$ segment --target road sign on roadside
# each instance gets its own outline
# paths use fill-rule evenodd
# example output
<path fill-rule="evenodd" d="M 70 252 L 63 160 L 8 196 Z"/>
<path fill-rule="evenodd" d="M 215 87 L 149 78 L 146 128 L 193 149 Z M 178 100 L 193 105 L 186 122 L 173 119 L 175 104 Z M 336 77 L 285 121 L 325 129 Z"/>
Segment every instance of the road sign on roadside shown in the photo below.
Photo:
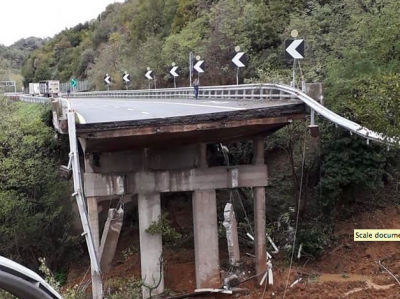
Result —
<path fill-rule="evenodd" d="M 243 57 L 245 53 L 243 52 L 238 52 L 234 57 L 232 60 L 233 63 L 239 68 L 245 67 L 245 65 L 241 59 L 243 59 Z"/>
<path fill-rule="evenodd" d="M 298 39 L 292 40 L 294 39 L 289 39 L 285 41 L 285 58 L 288 59 L 303 59 L 304 57 L 304 40 L 302 39 Z"/>
<path fill-rule="evenodd" d="M 170 71 L 170 74 L 174 76 L 174 77 L 178 77 L 180 75 L 176 72 L 178 68 L 178 66 L 174 66 Z"/>
<path fill-rule="evenodd" d="M 77 80 L 75 79 L 71 79 L 70 83 L 71 87 L 75 88 L 77 85 Z"/>
<path fill-rule="evenodd" d="M 131 81 L 131 77 L 130 74 L 125 72 L 123 75 L 123 79 L 126 84 L 130 82 Z"/>
<path fill-rule="evenodd" d="M 152 80 L 153 79 L 152 74 L 153 72 L 150 70 L 148 70 L 145 75 L 148 80 Z"/>
<path fill-rule="evenodd" d="M 194 65 L 194 69 L 198 72 L 196 73 L 204 73 L 204 70 L 201 68 L 204 62 L 204 60 L 200 60 Z"/>
<path fill-rule="evenodd" d="M 104 76 L 104 80 L 105 84 L 110 85 L 111 83 L 111 76 L 109 74 L 106 74 L 105 78 Z"/>

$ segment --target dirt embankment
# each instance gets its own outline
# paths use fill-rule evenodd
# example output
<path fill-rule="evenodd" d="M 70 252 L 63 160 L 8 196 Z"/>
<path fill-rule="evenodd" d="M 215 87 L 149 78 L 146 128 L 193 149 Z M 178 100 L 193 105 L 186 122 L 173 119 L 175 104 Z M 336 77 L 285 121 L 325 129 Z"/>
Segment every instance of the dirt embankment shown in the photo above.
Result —
<path fill-rule="evenodd" d="M 283 298 L 286 290 L 285 299 L 329 299 L 344 298 L 353 299 L 400 298 L 400 285 L 376 262 L 381 261 L 395 276 L 400 277 L 400 244 L 396 242 L 353 242 L 353 229 L 400 229 L 400 208 L 393 207 L 361 213 L 347 220 L 336 223 L 335 233 L 334 237 L 337 241 L 325 253 L 320 259 L 312 261 L 301 260 L 296 262 L 288 279 L 288 263 L 284 258 L 274 259 L 274 285 L 265 290 L 264 298 Z M 180 248 L 182 249 L 165 250 L 165 282 L 172 295 L 192 292 L 195 288 L 194 253 L 192 248 Z M 140 275 L 140 259 L 138 255 L 138 238 L 136 229 L 125 232 L 119 246 L 113 269 L 107 279 L 138 279 Z M 264 287 L 258 287 L 254 281 L 250 281 L 240 286 L 249 290 L 239 296 L 251 299 L 262 298 Z M 70 270 L 68 282 L 69 286 L 81 283 L 82 278 L 88 266 L 82 266 L 78 269 Z M 255 275 L 251 257 L 244 257 L 244 267 L 247 276 Z M 223 248 L 221 251 L 221 262 L 223 270 L 227 257 Z M 286 288 L 286 282 L 290 285 L 299 278 L 303 278 L 296 286 Z M 218 295 L 217 297 L 229 297 Z M 241 251 L 243 257 L 245 252 Z"/>

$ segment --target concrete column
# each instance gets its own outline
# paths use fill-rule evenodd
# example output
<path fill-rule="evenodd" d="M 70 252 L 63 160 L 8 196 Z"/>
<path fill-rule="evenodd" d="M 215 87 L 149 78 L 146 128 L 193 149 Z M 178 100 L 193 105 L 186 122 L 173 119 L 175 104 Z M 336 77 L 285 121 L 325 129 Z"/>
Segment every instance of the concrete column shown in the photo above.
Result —
<path fill-rule="evenodd" d="M 201 288 L 220 287 L 220 266 L 219 259 L 218 236 L 217 210 L 216 203 L 216 193 L 214 189 L 209 191 L 195 191 L 193 195 L 193 208 L 194 230 L 195 255 L 196 275 L 196 284 L 197 288 Z"/>
<path fill-rule="evenodd" d="M 107 273 L 111 270 L 113 258 L 114 258 L 123 224 L 124 211 L 121 207 L 118 211 L 115 209 L 110 209 L 108 215 L 103 231 L 99 253 L 101 269 L 102 273 Z"/>
<path fill-rule="evenodd" d="M 229 258 L 231 265 L 236 266 L 240 260 L 240 251 L 238 238 L 237 223 L 235 214 L 232 203 L 227 203 L 224 210 L 224 220 L 223 224 L 226 230 L 226 234 L 228 246 Z"/>
<path fill-rule="evenodd" d="M 153 235 L 146 232 L 146 231 L 153 221 L 158 221 L 161 214 L 161 209 L 160 194 L 156 193 L 143 195 L 139 194 L 138 199 L 139 221 L 140 245 L 141 267 L 141 274 L 143 283 L 149 287 L 154 288 L 151 292 L 151 296 L 158 295 L 164 291 L 164 282 L 162 265 L 160 263 L 162 256 L 162 235 Z M 146 287 L 143 287 L 143 298 L 150 298 L 150 289 Z"/>
<path fill-rule="evenodd" d="M 206 168 L 208 167 L 207 158 L 207 144 L 205 143 L 201 143 L 198 148 L 199 160 L 199 168 Z"/>
<path fill-rule="evenodd" d="M 96 197 L 88 197 L 87 200 L 88 215 L 90 228 L 97 256 L 99 257 L 99 248 L 100 244 L 99 229 L 99 213 L 97 199 Z"/>
<path fill-rule="evenodd" d="M 265 191 L 265 187 L 257 187 L 253 189 L 254 195 L 254 207 L 255 243 L 256 269 L 256 274 L 258 275 L 265 272 L 267 269 L 266 260 L 267 262 L 266 251 L 266 214 Z M 257 165 L 264 164 L 264 139 L 255 139 L 253 142 L 253 164 Z M 262 280 L 262 276 L 258 276 L 258 281 Z"/>

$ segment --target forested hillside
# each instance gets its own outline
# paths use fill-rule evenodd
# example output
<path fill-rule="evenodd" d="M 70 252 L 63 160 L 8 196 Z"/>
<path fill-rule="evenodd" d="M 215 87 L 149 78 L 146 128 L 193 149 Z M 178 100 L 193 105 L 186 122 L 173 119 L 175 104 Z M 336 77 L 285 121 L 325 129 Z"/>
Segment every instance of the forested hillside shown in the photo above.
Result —
<path fill-rule="evenodd" d="M 173 61 L 180 67 L 178 86 L 189 86 L 188 61 L 190 51 L 205 60 L 205 71 L 201 80 L 202 85 L 236 84 L 236 70 L 230 63 L 236 45 L 247 53 L 246 67 L 241 70 L 242 82 L 290 83 L 293 62 L 284 59 L 284 42 L 295 28 L 306 45 L 305 59 L 301 60 L 301 74 L 306 82 L 324 82 L 326 106 L 338 113 L 389 137 L 400 138 L 400 16 L 400 1 L 396 0 L 128 0 L 109 6 L 98 18 L 65 30 L 45 42 L 34 39 L 23 40 L 8 48 L 0 46 L 0 81 L 5 71 L 23 75 L 25 85 L 45 79 L 57 79 L 65 83 L 72 78 L 88 80 L 92 90 L 104 90 L 103 76 L 108 72 L 113 78 L 112 89 L 123 89 L 122 73 L 127 70 L 132 76 L 131 88 L 148 88 L 144 75 L 148 66 L 153 70 L 158 87 L 173 87 L 167 71 Z M 360 212 L 399 204 L 399 151 L 364 140 L 318 118 L 321 138 L 313 139 L 308 135 L 307 121 L 296 121 L 266 138 L 266 152 L 269 174 L 267 221 L 268 232 L 283 250 L 281 260 L 286 262 L 291 249 L 294 218 L 299 210 L 299 221 L 296 251 L 301 243 L 308 261 L 326 252 L 333 243 L 332 251 L 344 249 L 351 253 L 351 247 L 343 237 L 334 235 L 335 221 L 346 220 Z M 60 140 L 54 140 L 51 129 L 46 126 L 46 110 L 0 101 L 0 165 L 4 173 L 0 178 L 0 231 L 7 245 L 0 246 L 0 254 L 11 256 L 26 262 L 32 259 L 34 268 L 38 256 L 46 256 L 58 268 L 61 257 L 67 259 L 78 239 L 70 236 L 71 215 L 69 203 L 60 196 L 69 192 L 67 183 L 59 182 L 55 172 L 61 156 L 68 157 Z M 251 160 L 251 141 L 228 145 L 231 165 Z M 239 227 L 252 227 L 252 196 L 241 190 L 243 215 L 238 214 Z M 121 253 L 125 262 L 137 255 L 131 242 Z M 329 272 L 346 273 L 336 260 Z M 384 256 L 377 249 L 376 260 L 368 262 L 372 265 Z M 126 230 L 136 220 L 131 214 Z M 220 204 L 227 200 L 218 195 Z M 27 114 L 33 119 L 26 123 Z M 186 240 L 193 239 L 189 232 Z M 32 224 L 23 221 L 29 218 Z M 28 241 L 21 245 L 22 238 Z"/>
<path fill-rule="evenodd" d="M 12 45 L 8 47 L 0 44 L 0 81 L 7 80 L 15 80 L 22 87 L 22 78 L 20 74 L 20 70 L 24 61 L 29 55 L 30 53 L 39 48 L 44 44 L 44 40 L 33 37 L 29 37 L 31 38 L 22 39 L 18 41 Z"/>
<path fill-rule="evenodd" d="M 289 81 L 291 64 L 283 59 L 283 43 L 293 29 L 297 29 L 306 42 L 306 59 L 302 60 L 304 75 L 307 82 L 326 82 L 326 99 L 328 104 L 389 135 L 398 135 L 398 110 L 400 89 L 397 84 L 400 65 L 400 41 L 398 37 L 400 3 L 395 0 L 292 0 L 288 1 L 272 0 L 128 0 L 124 3 L 110 5 L 97 19 L 64 31 L 57 35 L 38 50 L 33 52 L 24 63 L 23 74 L 26 84 L 44 79 L 56 78 L 67 82 L 70 78 L 88 79 L 92 88 L 98 90 L 104 89 L 103 76 L 107 73 L 111 74 L 114 80 L 113 90 L 123 88 L 121 73 L 128 70 L 134 79 L 131 88 L 142 88 L 148 85 L 143 74 L 148 66 L 153 70 L 159 87 L 171 86 L 167 69 L 174 62 L 181 67 L 181 75 L 178 79 L 178 86 L 188 86 L 188 57 L 190 50 L 205 59 L 206 71 L 201 84 L 230 84 L 235 82 L 235 70 L 229 64 L 237 44 L 248 54 L 249 62 L 243 73 L 244 79 L 259 78 L 264 81 Z M 387 118 L 392 120 L 390 127 L 380 121 Z"/>

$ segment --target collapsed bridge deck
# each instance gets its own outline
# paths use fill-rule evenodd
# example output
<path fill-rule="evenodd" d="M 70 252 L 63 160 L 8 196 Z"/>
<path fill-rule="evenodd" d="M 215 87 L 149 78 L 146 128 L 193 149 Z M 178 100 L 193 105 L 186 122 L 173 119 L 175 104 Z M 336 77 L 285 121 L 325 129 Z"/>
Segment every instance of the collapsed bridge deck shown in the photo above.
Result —
<path fill-rule="evenodd" d="M 136 148 L 155 147 L 164 147 L 169 144 L 180 145 L 209 142 L 226 142 L 251 138 L 260 135 L 267 135 L 286 125 L 293 120 L 303 118 L 305 114 L 305 105 L 299 101 L 290 100 L 248 101 L 215 101 L 171 99 L 165 100 L 81 99 L 73 99 L 70 104 L 79 117 L 80 124 L 77 125 L 77 132 L 86 152 L 101 152 L 118 151 Z"/>

